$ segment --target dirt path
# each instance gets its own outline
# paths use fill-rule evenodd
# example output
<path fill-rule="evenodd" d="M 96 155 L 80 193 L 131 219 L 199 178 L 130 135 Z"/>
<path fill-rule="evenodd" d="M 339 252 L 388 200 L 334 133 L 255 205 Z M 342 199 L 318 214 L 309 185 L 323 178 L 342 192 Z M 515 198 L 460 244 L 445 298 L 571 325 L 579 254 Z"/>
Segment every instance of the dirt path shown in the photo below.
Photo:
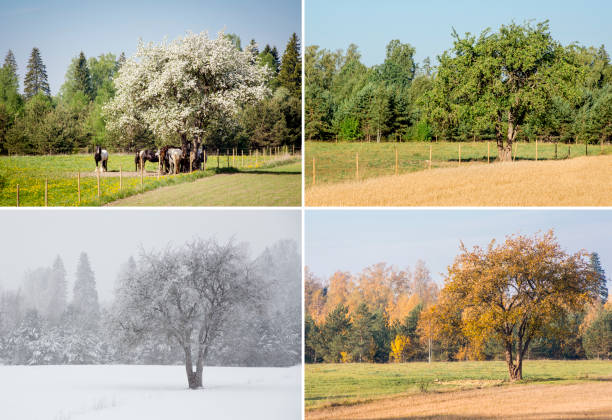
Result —
<path fill-rule="evenodd" d="M 516 385 L 446 393 L 430 393 L 391 398 L 353 406 L 330 408 L 307 411 L 306 416 L 307 420 L 324 419 L 432 419 L 526 419 L 530 420 L 541 419 L 612 419 L 612 381 L 600 381 L 558 385 L 541 384 L 531 385 Z"/>
<path fill-rule="evenodd" d="M 612 156 L 597 156 L 558 161 L 502 163 L 471 165 L 460 167 L 428 170 L 397 176 L 386 176 L 362 181 L 315 186 L 306 190 L 306 206 L 608 206 L 612 205 Z"/>

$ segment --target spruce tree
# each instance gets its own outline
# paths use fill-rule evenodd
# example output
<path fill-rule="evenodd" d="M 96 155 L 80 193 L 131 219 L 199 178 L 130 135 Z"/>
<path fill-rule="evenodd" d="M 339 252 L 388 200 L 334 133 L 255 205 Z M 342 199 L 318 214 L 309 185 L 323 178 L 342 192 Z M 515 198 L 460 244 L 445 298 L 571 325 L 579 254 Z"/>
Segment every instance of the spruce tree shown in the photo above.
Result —
<path fill-rule="evenodd" d="M 256 43 L 254 39 L 251 39 L 250 44 L 251 50 L 254 56 L 255 56 L 259 55 L 259 51 Z"/>
<path fill-rule="evenodd" d="M 280 64 L 280 58 L 276 46 L 275 46 L 269 51 L 274 60 L 275 70 L 277 74 L 279 72 Z"/>
<path fill-rule="evenodd" d="M 67 288 L 66 273 L 62 259 L 58 255 L 54 262 L 51 270 L 50 289 L 50 293 L 49 306 L 47 312 L 50 322 L 53 324 L 58 323 L 67 305 Z"/>
<path fill-rule="evenodd" d="M 73 294 L 72 309 L 78 326 L 85 327 L 95 327 L 98 323 L 100 314 L 98 298 L 94 273 L 91 268 L 87 253 L 81 253 L 77 267 L 76 278 L 73 290 Z"/>
<path fill-rule="evenodd" d="M 81 51 L 78 59 L 76 65 L 74 72 L 75 90 L 83 92 L 89 99 L 93 99 L 93 92 L 91 78 L 89 69 L 86 58 L 83 52 Z"/>
<path fill-rule="evenodd" d="M 299 54 L 299 42 L 296 34 L 294 32 L 288 43 L 284 54 L 282 60 L 278 78 L 280 85 L 288 89 L 291 94 L 299 98 L 301 94 L 301 62 Z"/>
<path fill-rule="evenodd" d="M 599 287 L 598 294 L 603 303 L 607 303 L 608 295 L 607 281 L 606 277 L 605 272 L 601 265 L 598 253 L 593 251 L 590 258 L 592 270 L 593 269 L 599 279 Z"/>
<path fill-rule="evenodd" d="M 12 50 L 9 49 L 7 54 L 5 58 L 4 66 L 9 69 L 10 69 L 11 73 L 15 75 L 16 78 L 17 76 L 17 63 L 14 55 L 12 51 Z"/>
<path fill-rule="evenodd" d="M 50 90 L 47 77 L 46 68 L 40 55 L 38 48 L 34 47 L 31 52 L 31 56 L 28 62 L 27 68 L 28 70 L 25 77 L 24 84 L 24 92 L 27 99 L 28 99 L 40 92 L 50 97 Z"/>
<path fill-rule="evenodd" d="M 126 59 L 125 53 L 123 52 L 121 52 L 121 53 L 118 60 L 117 65 L 118 68 L 122 68 L 120 67 L 125 63 Z"/>

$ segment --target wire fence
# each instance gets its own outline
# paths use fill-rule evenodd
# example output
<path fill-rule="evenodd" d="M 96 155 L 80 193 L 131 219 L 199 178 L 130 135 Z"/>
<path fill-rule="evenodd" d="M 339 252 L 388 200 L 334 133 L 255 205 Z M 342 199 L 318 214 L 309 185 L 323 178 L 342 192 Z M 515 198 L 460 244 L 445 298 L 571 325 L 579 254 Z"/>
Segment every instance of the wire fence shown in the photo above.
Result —
<path fill-rule="evenodd" d="M 209 153 L 205 164 L 201 171 L 191 167 L 190 171 L 174 175 L 162 173 L 159 163 L 148 162 L 141 166 L 136 166 L 133 155 L 111 155 L 108 160 L 115 161 L 114 167 L 109 166 L 109 171 L 102 171 L 101 167 L 94 170 L 82 170 L 70 171 L 60 170 L 67 165 L 82 166 L 83 162 L 74 162 L 74 155 L 18 157 L 20 161 L 0 171 L 0 206 L 77 206 L 100 205 L 135 194 L 164 186 L 187 182 L 215 174 L 219 171 L 245 171 L 254 170 L 301 157 L 301 150 L 294 147 L 281 147 L 261 149 L 237 149 L 215 150 L 214 154 Z M 26 168 L 19 168 L 19 164 L 28 159 L 37 159 L 38 167 L 31 165 Z M 91 165 L 91 156 L 83 154 L 82 159 L 87 159 L 87 166 Z M 4 157 L 1 159 L 12 159 L 12 157 Z"/>
<path fill-rule="evenodd" d="M 391 143 L 338 143 L 306 142 L 305 181 L 306 187 L 320 184 L 363 179 L 381 176 L 402 174 L 415 171 L 480 163 L 493 163 L 499 160 L 499 153 L 496 143 L 492 141 L 471 141 L 473 142 Z M 583 156 L 591 156 L 612 153 L 612 146 L 608 144 L 568 144 L 564 143 L 535 141 L 536 142 L 513 142 L 510 159 L 515 162 L 522 161 L 534 161 L 559 160 Z"/>

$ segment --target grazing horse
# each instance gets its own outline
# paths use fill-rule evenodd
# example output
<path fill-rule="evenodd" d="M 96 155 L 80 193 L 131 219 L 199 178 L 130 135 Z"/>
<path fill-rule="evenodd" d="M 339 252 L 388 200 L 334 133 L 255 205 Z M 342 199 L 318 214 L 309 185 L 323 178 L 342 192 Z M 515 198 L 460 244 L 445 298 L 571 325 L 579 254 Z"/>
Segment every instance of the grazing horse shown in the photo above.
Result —
<path fill-rule="evenodd" d="M 159 150 L 158 154 L 158 158 L 160 163 L 162 173 L 168 173 L 170 164 L 169 159 L 168 153 L 169 149 L 180 149 L 179 147 L 171 146 L 164 146 Z"/>
<path fill-rule="evenodd" d="M 167 152 L 169 163 L 170 172 L 176 174 L 180 171 L 181 160 L 183 157 L 183 151 L 179 148 L 169 148 Z"/>
<path fill-rule="evenodd" d="M 96 150 L 94 154 L 94 158 L 96 163 L 96 170 L 98 170 L 98 165 L 101 160 L 102 163 L 102 169 L 103 171 L 107 171 L 108 154 L 107 150 L 101 148 L 101 146 L 96 146 Z"/>
<path fill-rule="evenodd" d="M 145 164 L 147 160 L 151 162 L 159 162 L 159 151 L 156 152 L 152 150 L 146 149 L 138 151 L 135 155 L 135 170 L 138 171 L 140 166 L 141 161 Z"/>

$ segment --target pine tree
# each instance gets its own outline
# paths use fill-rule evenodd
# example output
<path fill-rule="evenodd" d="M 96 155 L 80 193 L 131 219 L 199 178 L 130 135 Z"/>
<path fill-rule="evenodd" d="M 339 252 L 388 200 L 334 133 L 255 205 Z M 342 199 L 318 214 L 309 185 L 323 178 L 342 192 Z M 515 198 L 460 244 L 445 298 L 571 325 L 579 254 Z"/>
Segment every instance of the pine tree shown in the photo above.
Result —
<path fill-rule="evenodd" d="M 598 294 L 603 303 L 607 303 L 608 295 L 607 281 L 606 277 L 605 272 L 601 265 L 598 253 L 593 251 L 590 258 L 592 268 L 597 275 L 600 281 Z"/>
<path fill-rule="evenodd" d="M 25 77 L 24 84 L 24 92 L 27 99 L 28 99 L 40 92 L 50 97 L 50 90 L 47 77 L 46 68 L 43 62 L 38 48 L 34 47 L 31 52 L 31 56 L 28 62 L 27 68 L 28 70 Z"/>
<path fill-rule="evenodd" d="M 74 72 L 75 90 L 83 92 L 88 98 L 93 99 L 93 92 L 91 78 L 89 69 L 86 58 L 83 52 L 81 50 Z"/>
<path fill-rule="evenodd" d="M 294 32 L 288 43 L 284 54 L 282 60 L 278 78 L 280 85 L 288 89 L 291 94 L 299 98 L 301 94 L 301 62 L 299 54 L 299 42 L 296 34 Z"/>
<path fill-rule="evenodd" d="M 72 308 L 76 322 L 83 327 L 94 327 L 98 324 L 100 313 L 99 305 L 94 273 L 91 268 L 87 254 L 84 251 L 80 256 L 79 262 L 77 266 L 76 278 L 73 291 L 73 295 Z"/>

